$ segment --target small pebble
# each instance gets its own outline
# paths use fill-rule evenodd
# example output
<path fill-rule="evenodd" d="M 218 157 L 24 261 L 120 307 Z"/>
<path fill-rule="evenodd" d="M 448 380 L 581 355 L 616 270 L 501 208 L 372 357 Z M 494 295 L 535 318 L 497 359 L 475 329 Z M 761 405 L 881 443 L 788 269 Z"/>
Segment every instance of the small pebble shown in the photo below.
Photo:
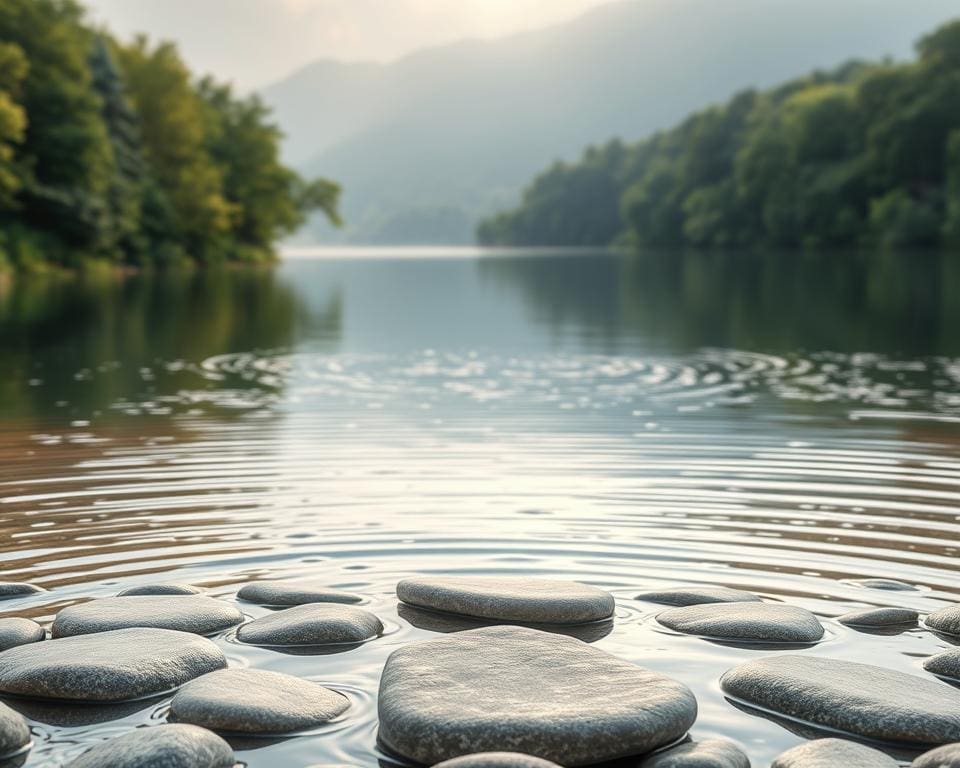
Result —
<path fill-rule="evenodd" d="M 853 627 L 885 627 L 915 624 L 919 617 L 918 612 L 911 609 L 891 607 L 876 608 L 852 611 L 841 615 L 837 620 L 842 624 Z"/>
<path fill-rule="evenodd" d="M 208 730 L 188 724 L 165 724 L 138 728 L 126 734 L 99 743 L 68 764 L 66 768 L 232 768 L 236 762 L 233 750 L 222 738 Z"/>
<path fill-rule="evenodd" d="M 0 600 L 19 598 L 35 594 L 46 592 L 44 588 L 29 583 L 13 582 L 0 582 Z"/>
<path fill-rule="evenodd" d="M 891 591 L 917 591 L 914 585 L 899 581 L 890 579 L 868 578 L 869 579 L 851 580 L 849 583 L 860 587 L 872 589 Z"/>
<path fill-rule="evenodd" d="M 960 768 L 960 743 L 954 743 L 939 747 L 924 753 L 915 759 L 911 764 L 911 768 Z"/>
<path fill-rule="evenodd" d="M 681 607 L 695 605 L 713 603 L 759 602 L 762 598 L 750 592 L 722 587 L 678 587 L 670 589 L 642 593 L 636 596 L 638 600 Z"/>
<path fill-rule="evenodd" d="M 770 768 L 898 768 L 898 763 L 882 752 L 858 743 L 834 738 L 826 738 L 812 741 L 789 750 L 775 759 Z"/>
<path fill-rule="evenodd" d="M 11 617 L 0 619 L 0 652 L 18 646 L 41 641 L 45 639 L 45 631 L 38 623 L 26 618 Z"/>
<path fill-rule="evenodd" d="M 191 585 L 174 583 L 158 583 L 133 586 L 123 590 L 117 594 L 118 597 L 123 596 L 137 596 L 184 595 L 193 595 L 202 594 L 202 590 Z"/>
<path fill-rule="evenodd" d="M 960 681 L 960 648 L 953 648 L 928 658 L 923 663 L 924 669 L 932 674 L 945 678 Z"/>
<path fill-rule="evenodd" d="M 925 621 L 926 626 L 935 631 L 945 634 L 960 636 L 960 605 L 952 605 L 937 611 L 928 615 Z"/>
<path fill-rule="evenodd" d="M 275 646 L 304 646 L 359 643 L 380 635 L 384 630 L 383 624 L 377 616 L 363 609 L 344 605 L 315 603 L 288 608 L 254 620 L 240 627 L 236 636 L 242 642 L 254 645 Z"/>
<path fill-rule="evenodd" d="M 350 604 L 362 602 L 362 597 L 351 593 L 304 583 L 279 581 L 260 581 L 244 585 L 237 593 L 238 599 L 266 606 L 294 606 L 315 603 L 337 603 Z"/>

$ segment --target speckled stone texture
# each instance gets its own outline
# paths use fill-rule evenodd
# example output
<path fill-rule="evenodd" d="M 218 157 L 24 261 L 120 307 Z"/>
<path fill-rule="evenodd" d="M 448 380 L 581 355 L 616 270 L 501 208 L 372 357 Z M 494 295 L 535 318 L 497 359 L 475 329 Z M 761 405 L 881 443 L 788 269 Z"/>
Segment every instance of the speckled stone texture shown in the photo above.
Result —
<path fill-rule="evenodd" d="M 30 619 L 11 617 L 0 619 L 0 652 L 18 646 L 41 641 L 45 639 L 45 631 L 40 625 Z"/>
<path fill-rule="evenodd" d="M 577 624 L 609 619 L 615 610 L 615 599 L 607 592 L 578 582 L 517 577 L 476 578 L 458 577 L 419 577 L 402 580 L 397 586 L 397 597 L 405 603 L 427 609 L 492 620 L 549 624 Z"/>
<path fill-rule="evenodd" d="M 24 750 L 31 742 L 31 735 L 24 717 L 4 704 L 0 703 L 0 759 L 5 759 Z"/>
<path fill-rule="evenodd" d="M 13 582 L 0 582 L 0 600 L 19 598 L 29 596 L 34 594 L 46 592 L 44 588 L 29 583 Z"/>
<path fill-rule="evenodd" d="M 375 637 L 382 633 L 384 628 L 379 618 L 370 612 L 355 607 L 331 604 L 307 604 L 279 611 L 257 619 L 241 627 L 237 634 L 239 640 L 245 643 L 268 646 L 296 646 L 359 643 Z"/>
<path fill-rule="evenodd" d="M 259 581 L 244 585 L 237 593 L 238 599 L 266 606 L 294 606 L 315 603 L 335 603 L 350 604 L 362 602 L 361 596 L 347 592 L 304 583 L 277 581 Z"/>
<path fill-rule="evenodd" d="M 751 763 L 747 755 L 734 743 L 724 739 L 713 739 L 705 741 L 685 743 L 651 756 L 641 763 L 640 768 L 751 768 Z"/>
<path fill-rule="evenodd" d="M 148 595 L 152 596 L 165 595 L 194 595 L 201 594 L 202 590 L 191 585 L 175 583 L 158 583 L 154 584 L 147 584 L 130 587 L 119 592 L 117 596 L 143 596 Z"/>
<path fill-rule="evenodd" d="M 875 608 L 852 611 L 839 616 L 837 620 L 842 624 L 853 627 L 886 627 L 915 624 L 919 617 L 918 611 L 911 609 L 892 607 Z"/>
<path fill-rule="evenodd" d="M 960 648 L 954 648 L 927 658 L 923 664 L 924 669 L 932 674 L 942 677 L 960 681 Z"/>
<path fill-rule="evenodd" d="M 923 754 L 916 758 L 911 764 L 911 768 L 960 768 L 960 743 L 954 743 L 937 748 Z"/>
<path fill-rule="evenodd" d="M 644 754 L 683 736 L 696 719 L 697 703 L 688 687 L 659 673 L 639 667 L 570 637 L 516 626 L 497 626 L 478 629 L 402 647 L 389 656 L 381 677 L 379 693 L 379 739 L 390 750 L 427 765 L 474 753 L 501 750 L 515 751 L 570 766 L 586 765 L 620 757 Z"/>
<path fill-rule="evenodd" d="M 824 632 L 823 627 L 814 615 L 805 609 L 794 606 L 768 603 L 714 603 L 669 609 L 656 617 L 660 624 L 678 632 L 712 638 L 752 642 L 810 643 L 821 639 Z"/>
<path fill-rule="evenodd" d="M 560 768 L 554 763 L 543 759 L 520 753 L 510 752 L 489 752 L 467 755 L 439 763 L 433 768 Z"/>
<path fill-rule="evenodd" d="M 68 764 L 66 768 L 232 768 L 236 762 L 233 750 L 227 742 L 212 732 L 192 725 L 180 724 L 165 724 L 138 729 L 96 745 Z"/>
<path fill-rule="evenodd" d="M 656 603 L 681 607 L 694 605 L 714 603 L 761 602 L 761 598 L 750 592 L 722 587 L 679 587 L 669 589 L 647 592 L 637 595 L 635 599 Z"/>
<path fill-rule="evenodd" d="M 173 698 L 170 711 L 175 720 L 213 729 L 249 733 L 284 733 L 316 727 L 337 717 L 349 708 L 349 700 L 339 693 L 313 682 L 277 672 L 248 669 L 226 669 L 207 674 L 185 685 Z"/>
<path fill-rule="evenodd" d="M 808 742 L 785 752 L 775 759 L 770 768 L 897 768 L 898 763 L 885 754 L 877 750 L 854 742 L 833 738 L 827 738 Z"/>
<path fill-rule="evenodd" d="M 939 610 L 927 616 L 925 623 L 927 627 L 941 633 L 960 636 L 960 605 L 954 605 Z"/>
<path fill-rule="evenodd" d="M 178 687 L 198 676 L 225 667 L 226 659 L 222 651 L 210 641 L 192 634 L 158 629 L 129 629 L 60 639 L 16 647 L 0 653 L 0 692 L 15 695 L 81 701 L 114 702 L 160 694 Z"/>
<path fill-rule="evenodd" d="M 56 638 L 136 627 L 147 627 L 174 630 L 203 635 L 211 635 L 236 625 L 243 621 L 243 615 L 237 608 L 225 602 L 200 595 L 165 595 L 161 596 L 125 596 L 99 599 L 62 609 L 56 616 L 51 629 L 52 636 Z"/>
<path fill-rule="evenodd" d="M 760 658 L 738 666 L 723 675 L 720 685 L 727 694 L 746 703 L 814 725 L 879 741 L 924 745 L 938 744 L 960 740 L 960 691 L 933 680 L 869 665 L 813 656 L 783 655 Z"/>

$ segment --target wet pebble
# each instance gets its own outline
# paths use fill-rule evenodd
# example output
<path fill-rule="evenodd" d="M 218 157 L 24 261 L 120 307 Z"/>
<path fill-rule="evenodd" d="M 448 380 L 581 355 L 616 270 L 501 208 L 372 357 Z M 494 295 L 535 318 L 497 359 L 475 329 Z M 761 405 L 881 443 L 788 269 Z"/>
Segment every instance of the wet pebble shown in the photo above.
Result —
<path fill-rule="evenodd" d="M 242 642 L 255 645 L 276 646 L 342 644 L 362 642 L 377 636 L 384 631 L 383 624 L 377 616 L 363 609 L 344 605 L 326 604 L 308 604 L 282 610 L 254 620 L 240 627 L 236 636 Z"/>
<path fill-rule="evenodd" d="M 932 674 L 953 680 L 960 681 L 960 648 L 953 648 L 926 659 L 923 664 L 924 669 Z"/>
<path fill-rule="evenodd" d="M 402 580 L 397 586 L 397 597 L 405 603 L 427 609 L 492 620 L 552 624 L 578 624 L 607 619 L 612 616 L 615 608 L 614 597 L 603 590 L 576 582 L 519 577 L 472 578 L 464 577 L 419 577 Z"/>
<path fill-rule="evenodd" d="M 960 605 L 952 605 L 937 611 L 928 615 L 925 621 L 926 626 L 935 631 L 951 635 L 960 636 Z"/>
<path fill-rule="evenodd" d="M 19 582 L 0 582 L 0 600 L 19 598 L 48 591 L 43 588 L 32 584 Z"/>
<path fill-rule="evenodd" d="M 659 673 L 632 664 L 568 636 L 512 626 L 495 626 L 468 631 L 399 648 L 388 658 L 381 677 L 379 696 L 379 738 L 388 748 L 416 762 L 431 764 L 470 753 L 503 750 L 517 751 L 572 767 L 648 752 L 683 736 L 696 719 L 697 703 L 687 686 Z"/>
<path fill-rule="evenodd" d="M 226 669 L 207 674 L 185 685 L 172 699 L 170 712 L 176 720 L 214 729 L 250 733 L 283 733 L 316 727 L 337 717 L 349 708 L 349 700 L 341 694 L 316 683 L 277 672 L 248 669 Z"/>
<path fill-rule="evenodd" d="M 911 768 L 960 768 L 960 743 L 954 743 L 937 748 L 924 753 L 915 759 L 911 764 Z"/>
<path fill-rule="evenodd" d="M 208 730 L 196 726 L 184 724 L 164 724 L 157 726 L 138 728 L 121 736 L 99 743 L 68 764 L 66 768 L 232 768 L 236 762 L 233 750 L 222 738 Z"/>
<path fill-rule="evenodd" d="M 195 595 L 202 594 L 202 590 L 191 585 L 175 583 L 159 583 L 155 584 L 147 584 L 130 587 L 119 592 L 116 596 L 144 596 L 148 595 L 152 596 L 165 595 Z"/>
<path fill-rule="evenodd" d="M 125 629 L 108 632 L 59 639 L 16 647 L 0 653 L 0 692 L 22 696 L 85 701 L 114 702 L 160 694 L 176 688 L 196 677 L 227 666 L 223 651 L 210 641 L 192 634 L 160 629 Z"/>
<path fill-rule="evenodd" d="M 879 607 L 848 612 L 838 617 L 837 621 L 845 625 L 853 627 L 885 627 L 915 624 L 919 617 L 918 612 L 911 609 L 892 607 Z"/>
<path fill-rule="evenodd" d="M 800 721 L 873 740 L 926 745 L 960 740 L 960 691 L 929 679 L 865 664 L 811 656 L 785 655 L 752 660 L 730 670 L 721 677 L 721 686 L 727 694 L 748 704 Z"/>
<path fill-rule="evenodd" d="M 0 759 L 8 758 L 24 750 L 31 742 L 31 735 L 27 724 L 23 716 L 4 704 L 0 703 Z"/>
<path fill-rule="evenodd" d="M 349 604 L 362 602 L 361 596 L 352 593 L 304 583 L 277 581 L 259 581 L 244 585 L 236 594 L 239 599 L 265 606 L 294 606 L 313 603 L 338 603 Z"/>
<path fill-rule="evenodd" d="M 661 604 L 676 606 L 686 606 L 713 603 L 761 602 L 761 598 L 755 594 L 745 591 L 723 587 L 678 587 L 670 589 L 648 592 L 637 595 L 635 599 Z"/>
<path fill-rule="evenodd" d="M 38 623 L 26 618 L 11 617 L 0 619 L 0 652 L 18 646 L 41 641 L 45 639 L 45 631 Z"/>
<path fill-rule="evenodd" d="M 733 742 L 723 739 L 712 739 L 700 742 L 687 742 L 651 756 L 641 763 L 640 768 L 752 768 L 748 756 Z"/>
<path fill-rule="evenodd" d="M 810 643 L 820 640 L 824 633 L 823 627 L 812 613 L 800 607 L 769 603 L 714 603 L 669 609 L 656 616 L 657 621 L 664 626 L 678 632 L 712 638 L 752 642 Z"/>
<path fill-rule="evenodd" d="M 890 579 L 874 578 L 866 578 L 868 579 L 851 580 L 851 584 L 865 588 L 890 591 L 917 591 L 914 585 L 899 581 Z"/>
<path fill-rule="evenodd" d="M 789 750 L 775 759 L 770 768 L 897 768 L 898 763 L 885 754 L 875 749 L 853 742 L 835 738 L 825 738 L 812 741 Z"/>
<path fill-rule="evenodd" d="M 147 595 L 105 598 L 63 608 L 57 615 L 51 628 L 52 636 L 56 638 L 109 631 L 123 628 L 144 627 L 174 630 L 202 635 L 210 635 L 227 629 L 243 621 L 243 614 L 235 607 L 226 602 L 199 595 Z"/>
<path fill-rule="evenodd" d="M 520 753 L 510 752 L 489 752 L 462 756 L 439 763 L 433 768 L 559 768 L 556 764 L 550 761 Z"/>

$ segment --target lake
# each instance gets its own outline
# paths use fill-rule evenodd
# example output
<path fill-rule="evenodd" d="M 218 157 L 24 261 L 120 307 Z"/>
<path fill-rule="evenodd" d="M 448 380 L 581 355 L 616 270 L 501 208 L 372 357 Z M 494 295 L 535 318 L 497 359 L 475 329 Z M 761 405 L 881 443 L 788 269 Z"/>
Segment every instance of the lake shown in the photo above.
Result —
<path fill-rule="evenodd" d="M 297 253 L 277 268 L 76 279 L 30 278 L 0 286 L 0 529 L 5 543 L 1 579 L 40 583 L 50 594 L 3 604 L 3 613 L 47 620 L 63 605 L 157 580 L 192 583 L 231 600 L 239 584 L 258 578 L 297 578 L 358 592 L 387 625 L 387 635 L 349 652 L 302 657 L 242 646 L 227 636 L 217 639 L 232 663 L 298 674 L 344 691 L 354 704 L 346 718 L 293 739 L 233 741 L 239 758 L 251 766 L 372 765 L 389 759 L 376 749 L 376 686 L 384 660 L 397 646 L 450 628 L 398 611 L 393 587 L 412 574 L 532 575 L 582 580 L 611 591 L 619 600 L 615 627 L 595 644 L 621 657 L 668 673 L 693 688 L 701 706 L 693 736 L 734 738 L 759 766 L 804 738 L 783 724 L 731 705 L 719 690 L 718 676 L 759 651 L 670 633 L 655 623 L 656 606 L 633 599 L 641 591 L 677 585 L 726 585 L 809 608 L 824 619 L 828 637 L 805 653 L 863 661 L 919 674 L 921 658 L 950 644 L 922 628 L 868 635 L 830 620 L 855 606 L 896 605 L 926 612 L 960 599 L 960 259 L 935 256 L 656 254 L 452 251 L 428 250 Z M 37 743 L 28 765 L 57 765 L 101 738 L 165 717 L 169 698 L 86 718 L 51 705 L 12 702 L 31 719 Z M 857 584 L 865 578 L 896 579 L 915 588 L 887 593 Z"/>

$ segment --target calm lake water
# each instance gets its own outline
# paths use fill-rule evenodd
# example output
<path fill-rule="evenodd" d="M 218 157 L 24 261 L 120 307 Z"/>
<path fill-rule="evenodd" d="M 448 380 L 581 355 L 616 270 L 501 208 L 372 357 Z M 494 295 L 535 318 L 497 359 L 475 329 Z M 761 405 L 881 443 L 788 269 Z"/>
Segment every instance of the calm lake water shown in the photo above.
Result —
<path fill-rule="evenodd" d="M 191 582 L 231 600 L 238 585 L 253 578 L 291 577 L 360 592 L 388 626 L 387 636 L 345 653 L 299 657 L 218 640 L 233 663 L 298 674 L 345 691 L 355 705 L 343 720 L 311 734 L 283 740 L 232 741 L 249 766 L 376 765 L 375 692 L 383 661 L 395 647 L 451 628 L 397 608 L 393 585 L 410 574 L 522 574 L 583 580 L 614 592 L 620 605 L 612 632 L 591 640 L 616 655 L 668 673 L 695 689 L 702 710 L 693 737 L 727 736 L 739 742 L 759 767 L 804 736 L 726 702 L 717 683 L 722 671 L 763 651 L 664 633 L 653 620 L 657 607 L 632 599 L 640 591 L 680 584 L 723 584 L 807 607 L 825 619 L 829 636 L 806 653 L 865 661 L 923 675 L 920 660 L 949 644 L 920 628 L 892 634 L 861 634 L 829 619 L 859 605 L 896 605 L 928 611 L 960 599 L 960 261 L 945 257 L 790 257 L 422 252 L 289 259 L 277 269 L 66 282 L 33 279 L 0 288 L 0 526 L 4 544 L 1 579 L 31 581 L 51 589 L 50 595 L 2 604 L 4 613 L 48 620 L 64 605 L 155 580 Z M 32 719 L 37 743 L 28 765 L 58 765 L 99 740 L 165 717 L 168 699 L 107 711 L 13 702 Z M 855 583 L 874 576 L 916 584 L 913 591 L 883 592 Z"/>

